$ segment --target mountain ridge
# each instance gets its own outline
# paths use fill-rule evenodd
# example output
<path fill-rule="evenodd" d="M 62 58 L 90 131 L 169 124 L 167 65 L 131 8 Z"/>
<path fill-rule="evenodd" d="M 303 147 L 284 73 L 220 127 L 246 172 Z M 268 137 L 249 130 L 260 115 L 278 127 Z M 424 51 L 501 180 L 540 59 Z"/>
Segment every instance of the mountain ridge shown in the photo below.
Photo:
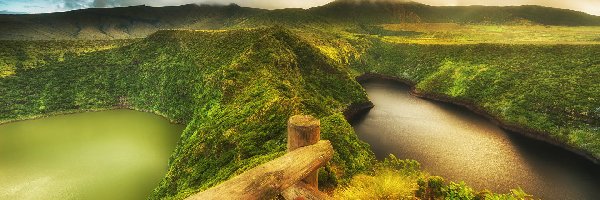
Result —
<path fill-rule="evenodd" d="M 341 18 L 350 16 L 356 18 L 372 18 L 368 20 L 381 20 L 380 23 L 388 23 L 403 19 L 393 17 L 399 12 L 419 16 L 419 20 L 414 22 L 432 22 L 481 23 L 488 21 L 494 23 L 500 24 L 510 22 L 516 20 L 523 19 L 544 25 L 561 25 L 574 26 L 581 25 L 585 26 L 596 25 L 600 25 L 600 16 L 596 16 L 578 11 L 534 5 L 510 6 L 482 6 L 478 5 L 468 6 L 432 6 L 420 3 L 412 2 L 385 0 L 338 0 L 319 7 L 315 7 L 310 9 L 323 14 L 332 9 L 337 12 L 330 12 L 334 17 Z M 543 19 L 546 17 L 551 17 L 551 20 Z M 366 13 L 365 9 L 371 9 Z M 562 18 L 569 18 L 569 20 L 561 19 Z M 364 20 L 359 20 L 359 22 L 364 22 Z"/>
<path fill-rule="evenodd" d="M 348 24 L 378 24 L 407 22 L 479 24 L 511 24 L 523 21 L 543 25 L 576 26 L 600 26 L 600 17 L 591 15 L 576 11 L 538 6 L 511 6 L 507 7 L 485 6 L 431 6 L 419 3 L 399 1 L 335 1 L 322 6 L 315 7 L 308 9 L 280 9 L 272 10 L 244 7 L 235 4 L 225 5 L 204 5 L 190 4 L 179 6 L 156 7 L 142 6 L 137 6 L 110 8 L 92 8 L 56 13 L 21 15 L 0 15 L 0 26 L 4 27 L 0 32 L 0 40 L 48 40 L 81 39 L 89 40 L 143 38 L 160 29 L 229 29 L 276 25 L 289 26 L 348 26 Z"/>
<path fill-rule="evenodd" d="M 122 104 L 132 109 L 156 113 L 189 126 L 182 134 L 180 143 L 169 161 L 169 169 L 165 178 L 152 194 L 151 199 L 172 198 L 180 199 L 212 186 L 240 172 L 285 153 L 285 123 L 290 115 L 302 113 L 311 114 L 321 119 L 321 137 L 335 142 L 336 155 L 328 167 L 341 170 L 330 169 L 319 176 L 335 179 L 349 179 L 353 174 L 366 170 L 374 158 L 367 145 L 359 140 L 340 111 L 351 103 L 368 101 L 365 92 L 340 66 L 294 33 L 282 27 L 275 26 L 270 28 L 242 29 L 219 31 L 161 30 L 145 38 L 123 46 L 53 61 L 27 68 L 19 64 L 14 74 L 0 79 L 0 92 L 6 95 L 0 99 L 0 121 L 15 119 L 21 119 L 70 111 L 110 109 Z M 15 41 L 0 41 L 1 44 Z M 329 180 L 328 185 L 337 183 Z M 30 41 L 16 41 L 22 43 Z"/>

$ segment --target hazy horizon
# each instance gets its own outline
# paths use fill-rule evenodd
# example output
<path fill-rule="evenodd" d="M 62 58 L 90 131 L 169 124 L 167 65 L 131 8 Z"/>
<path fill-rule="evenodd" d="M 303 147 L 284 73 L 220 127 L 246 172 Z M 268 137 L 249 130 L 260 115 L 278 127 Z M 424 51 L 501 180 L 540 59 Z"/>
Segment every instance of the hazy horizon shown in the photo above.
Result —
<path fill-rule="evenodd" d="M 29 14 L 59 12 L 89 8 L 96 8 L 119 7 L 141 5 L 153 6 L 157 7 L 166 6 L 175 6 L 187 4 L 219 4 L 226 5 L 232 3 L 237 4 L 241 6 L 268 9 L 295 8 L 307 8 L 324 5 L 335 0 L 313 0 L 309 1 L 301 0 L 278 0 L 274 1 L 270 0 L 176 0 L 156 0 L 152 1 L 136 0 L 0 0 L 0 14 Z M 592 0 L 573 0 L 569 1 L 555 0 L 507 0 L 503 1 L 485 0 L 412 0 L 416 2 L 434 6 L 466 6 L 470 5 L 503 6 L 536 5 L 559 8 L 581 11 L 593 15 L 600 16 L 600 1 Z"/>

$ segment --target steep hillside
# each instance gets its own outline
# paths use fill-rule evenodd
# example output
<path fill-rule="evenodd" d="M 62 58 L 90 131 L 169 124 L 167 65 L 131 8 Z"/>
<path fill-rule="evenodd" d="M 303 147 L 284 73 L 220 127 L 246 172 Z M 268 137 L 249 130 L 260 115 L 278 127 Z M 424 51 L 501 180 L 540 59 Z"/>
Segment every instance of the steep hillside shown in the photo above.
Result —
<path fill-rule="evenodd" d="M 373 169 L 374 157 L 367 144 L 360 142 L 342 113 L 351 106 L 368 102 L 365 92 L 353 78 L 366 73 L 390 76 L 414 83 L 419 95 L 467 104 L 511 127 L 563 146 L 597 161 L 600 156 L 600 56 L 596 27 L 565 28 L 546 25 L 588 26 L 600 24 L 600 18 L 579 12 L 535 6 L 503 7 L 437 7 L 414 3 L 383 1 L 337 1 L 323 6 L 306 10 L 300 9 L 263 10 L 236 6 L 204 6 L 192 5 L 158 8 L 142 6 L 106 9 L 89 9 L 60 13 L 33 15 L 0 15 L 0 103 L 0 123 L 64 113 L 117 108 L 122 107 L 157 113 L 186 126 L 179 143 L 169 162 L 169 172 L 150 198 L 180 199 L 212 186 L 252 167 L 281 155 L 285 150 L 285 130 L 287 117 L 296 114 L 313 114 L 321 119 L 323 139 L 331 140 L 336 152 L 332 163 L 320 172 L 321 186 L 329 187 L 348 182 L 353 175 Z M 9 41 L 15 40 L 66 39 L 70 41 Z M 550 38 L 537 41 L 523 36 L 539 37 L 536 33 Z M 409 161 L 411 170 L 419 165 Z"/>
<path fill-rule="evenodd" d="M 137 40 L 81 40 L 77 41 L 4 41 L 0 42 L 3 48 L 0 48 L 0 78 L 7 76 L 13 75 L 17 69 L 21 70 L 40 67 L 53 62 L 62 61 L 84 54 L 121 47 L 135 42 Z"/>
<path fill-rule="evenodd" d="M 375 38 L 370 38 L 372 44 L 358 61 L 351 64 L 358 74 L 373 73 L 396 77 L 415 84 L 417 93 L 432 98 L 469 105 L 477 111 L 489 114 L 507 128 L 549 141 L 580 153 L 597 162 L 600 160 L 600 100 L 600 45 L 541 45 L 521 44 L 517 45 L 505 44 L 433 45 L 399 44 L 387 43 Z"/>
<path fill-rule="evenodd" d="M 350 73 L 357 76 L 367 73 L 391 76 L 413 83 L 420 94 L 432 98 L 468 105 L 480 113 L 484 113 L 502 123 L 504 127 L 550 142 L 584 155 L 596 163 L 600 162 L 600 95 L 600 44 L 557 44 L 553 43 L 533 44 L 474 43 L 470 44 L 452 43 L 428 44 L 397 42 L 388 37 L 372 34 L 358 34 L 343 32 L 331 33 L 336 36 L 325 34 L 311 36 L 307 33 L 302 33 L 315 47 L 349 68 Z"/>
<path fill-rule="evenodd" d="M 348 180 L 352 175 L 367 169 L 372 165 L 374 157 L 366 144 L 358 140 L 342 113 L 351 103 L 367 102 L 365 91 L 341 67 L 289 31 L 277 27 L 264 29 L 225 31 L 161 31 L 125 47 L 92 53 L 64 60 L 59 60 L 31 68 L 18 67 L 13 74 L 0 79 L 0 91 L 4 96 L 0 100 L 1 121 L 32 118 L 36 116 L 78 111 L 108 109 L 121 106 L 158 113 L 187 126 L 171 159 L 169 171 L 164 180 L 153 194 L 153 198 L 171 197 L 182 198 L 192 193 L 214 185 L 244 170 L 285 153 L 286 123 L 289 116 L 302 113 L 316 115 L 321 119 L 323 139 L 331 140 L 336 152 L 332 163 L 321 172 L 322 185 L 331 186 Z"/>

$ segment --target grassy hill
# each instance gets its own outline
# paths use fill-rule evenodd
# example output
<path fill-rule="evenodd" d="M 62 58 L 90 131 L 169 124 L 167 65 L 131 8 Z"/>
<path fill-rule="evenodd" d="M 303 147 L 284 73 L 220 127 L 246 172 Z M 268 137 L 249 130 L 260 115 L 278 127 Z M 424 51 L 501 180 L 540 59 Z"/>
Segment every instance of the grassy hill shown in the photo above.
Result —
<path fill-rule="evenodd" d="M 336 152 L 332 163 L 321 171 L 321 186 L 328 187 L 348 184 L 354 174 L 372 173 L 375 159 L 367 144 L 359 141 L 342 113 L 351 105 L 368 101 L 365 93 L 353 77 L 367 72 L 393 76 L 416 82 L 419 91 L 475 104 L 508 123 L 539 131 L 543 136 L 599 157 L 598 124 L 600 117 L 596 98 L 600 90 L 597 79 L 599 51 L 597 45 L 430 45 L 389 43 L 376 36 L 344 34 L 336 35 L 330 32 L 305 32 L 276 27 L 270 28 L 217 31 L 174 30 L 158 31 L 145 39 L 117 41 L 60 42 L 63 46 L 52 51 L 42 51 L 46 43 L 31 41 L 2 41 L 3 45 L 12 47 L 1 60 L 14 60 L 14 71 L 1 79 L 0 122 L 63 113 L 124 107 L 156 113 L 187 126 L 170 161 L 169 172 L 154 192 L 152 198 L 182 198 L 212 186 L 250 168 L 280 155 L 285 151 L 285 122 L 293 114 L 313 114 L 322 120 L 322 138 L 331 140 Z M 415 185 L 425 176 L 410 162 L 396 160 L 400 174 L 408 173 Z M 464 185 L 450 185 L 456 189 L 473 191 Z M 434 176 L 420 182 L 439 181 Z M 494 87 L 482 87 L 490 82 L 495 82 Z M 43 62 L 34 62 L 39 57 L 44 57 Z"/>
<path fill-rule="evenodd" d="M 432 94 L 427 96 L 438 99 L 447 99 L 451 101 L 475 106 L 491 115 L 509 127 L 513 127 L 521 132 L 533 131 L 536 137 L 550 136 L 550 139 L 566 146 L 574 146 L 585 151 L 592 158 L 600 157 L 600 106 L 598 99 L 600 92 L 600 51 L 600 45 L 573 45 L 485 44 L 450 45 L 429 44 L 425 45 L 388 43 L 373 39 L 374 44 L 360 60 L 352 64 L 358 75 L 366 72 L 388 75 L 414 82 L 418 93 Z"/>
<path fill-rule="evenodd" d="M 324 185 L 336 184 L 336 179 L 347 179 L 354 174 L 367 169 L 372 163 L 374 158 L 367 145 L 358 140 L 342 113 L 345 108 L 352 103 L 367 101 L 364 91 L 341 67 L 289 31 L 279 28 L 250 30 L 220 31 L 159 31 L 142 40 L 136 41 L 127 46 L 90 53 L 64 60 L 55 60 L 29 69 L 18 64 L 15 73 L 0 80 L 3 97 L 0 101 L 1 120 L 25 119 L 37 116 L 83 110 L 101 110 L 121 106 L 158 113 L 171 119 L 187 125 L 180 142 L 170 161 L 170 169 L 165 179 L 155 191 L 154 197 L 174 196 L 181 198 L 201 189 L 205 189 L 240 172 L 284 153 L 286 136 L 285 123 L 290 115 L 303 113 L 318 116 L 322 122 L 322 137 L 332 141 L 336 151 L 333 161 L 323 172 Z"/>
<path fill-rule="evenodd" d="M 393 76 L 413 82 L 420 94 L 473 105 L 508 125 L 521 128 L 597 160 L 600 156 L 600 79 L 600 52 L 598 27 L 571 27 L 546 25 L 598 25 L 598 17 L 573 11 L 533 6 L 493 8 L 483 7 L 434 7 L 420 4 L 383 1 L 370 2 L 337 1 L 324 6 L 306 10 L 301 9 L 263 10 L 235 6 L 187 6 L 156 8 L 142 6 L 110 9 L 92 9 L 40 15 L 0 15 L 0 42 L 0 115 L 0 123 L 56 114 L 123 107 L 156 113 L 187 126 L 169 162 L 169 171 L 151 197 L 180 199 L 207 188 L 285 152 L 285 122 L 292 114 L 313 114 L 321 119 L 323 139 L 331 140 L 335 150 L 334 160 L 320 172 L 321 185 L 327 188 L 355 183 L 352 176 L 369 172 L 376 179 L 389 171 L 378 169 L 382 166 L 409 177 L 411 187 L 419 185 L 407 193 L 422 195 L 431 194 L 430 184 L 440 187 L 445 183 L 418 170 L 418 163 L 393 159 L 383 162 L 376 161 L 367 144 L 359 141 L 342 113 L 351 106 L 368 102 L 365 92 L 353 78 L 365 73 Z M 464 185 L 450 183 L 445 190 L 473 196 L 475 192 Z M 191 29 L 226 29 L 222 30 L 195 30 Z M 47 41 L 38 39 L 69 39 Z"/>

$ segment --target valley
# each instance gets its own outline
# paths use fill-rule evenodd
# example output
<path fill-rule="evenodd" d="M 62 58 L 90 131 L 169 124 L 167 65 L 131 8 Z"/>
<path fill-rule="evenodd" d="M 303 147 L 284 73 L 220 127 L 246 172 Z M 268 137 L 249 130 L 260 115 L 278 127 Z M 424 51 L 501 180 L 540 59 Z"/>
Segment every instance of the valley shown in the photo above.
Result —
<path fill-rule="evenodd" d="M 575 11 L 535 6 L 493 7 L 476 6 L 438 7 L 415 3 L 387 1 L 350 3 L 346 1 L 335 1 L 326 5 L 308 9 L 290 9 L 268 10 L 228 5 L 190 5 L 166 7 L 139 6 L 118 8 L 96 8 L 57 13 L 30 15 L 0 15 L 0 124 L 8 126 L 19 121 L 60 114 L 126 108 L 153 113 L 185 126 L 169 159 L 167 172 L 148 197 L 152 199 L 181 199 L 214 186 L 260 164 L 283 155 L 286 149 L 286 121 L 291 115 L 308 114 L 321 119 L 321 138 L 330 141 L 334 149 L 334 157 L 319 173 L 319 187 L 333 195 L 349 195 L 365 176 L 374 178 L 397 177 L 410 193 L 424 199 L 447 197 L 457 190 L 471 197 L 522 199 L 529 190 L 481 191 L 480 184 L 474 190 L 450 174 L 439 188 L 446 193 L 432 193 L 427 184 L 439 183 L 438 174 L 426 172 L 435 161 L 405 160 L 385 156 L 371 150 L 381 148 L 360 139 L 344 114 L 355 106 L 376 103 L 357 79 L 366 74 L 395 79 L 410 84 L 417 95 L 471 106 L 494 119 L 503 127 L 513 130 L 507 137 L 529 137 L 560 150 L 575 152 L 580 160 L 597 169 L 600 153 L 600 17 Z M 470 179 L 476 179 L 484 174 L 472 173 Z M 519 183 L 505 187 L 517 189 Z"/>

